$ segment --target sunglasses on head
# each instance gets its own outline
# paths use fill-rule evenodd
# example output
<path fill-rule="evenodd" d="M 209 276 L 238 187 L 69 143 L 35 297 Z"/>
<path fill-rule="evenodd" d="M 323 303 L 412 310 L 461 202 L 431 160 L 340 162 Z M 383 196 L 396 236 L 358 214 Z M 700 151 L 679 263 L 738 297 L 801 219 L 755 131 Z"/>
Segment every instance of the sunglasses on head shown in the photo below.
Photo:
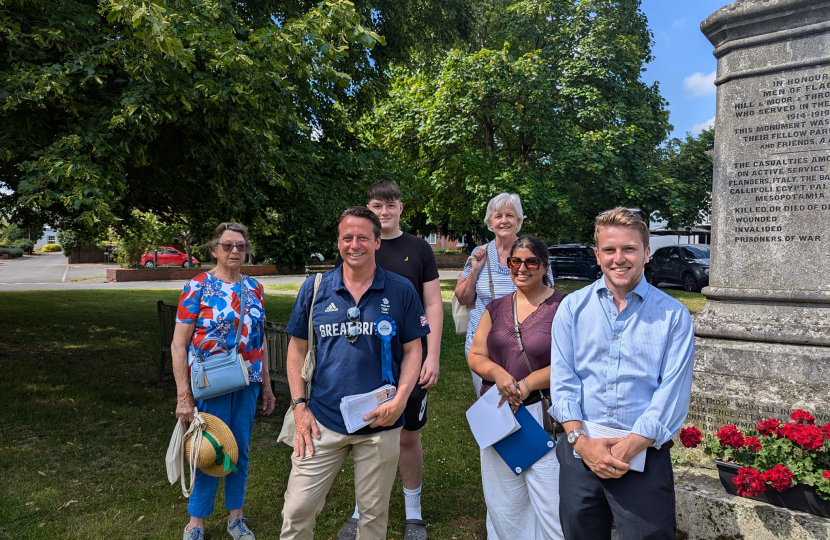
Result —
<path fill-rule="evenodd" d="M 347 316 L 350 322 L 355 323 L 354 325 L 349 326 L 348 330 L 348 334 L 346 338 L 350 344 L 354 344 L 359 336 L 359 331 L 357 325 L 360 321 L 360 310 L 357 306 L 347 309 Z"/>
<path fill-rule="evenodd" d="M 249 244 L 245 243 L 233 243 L 227 242 L 217 244 L 222 247 L 225 252 L 231 252 L 235 246 L 239 253 L 244 253 L 247 251 Z"/>
<path fill-rule="evenodd" d="M 523 263 L 528 270 L 538 270 L 542 263 L 541 259 L 534 257 L 530 257 L 526 259 L 522 259 L 517 257 L 508 257 L 507 262 L 510 269 L 518 270 Z"/>

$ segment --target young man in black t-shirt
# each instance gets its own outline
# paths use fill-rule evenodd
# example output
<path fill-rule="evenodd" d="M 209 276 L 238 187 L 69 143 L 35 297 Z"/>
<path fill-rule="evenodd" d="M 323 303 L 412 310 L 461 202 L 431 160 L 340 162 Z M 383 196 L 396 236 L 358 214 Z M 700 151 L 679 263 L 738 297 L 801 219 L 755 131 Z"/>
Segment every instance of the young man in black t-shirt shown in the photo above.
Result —
<path fill-rule="evenodd" d="M 443 305 L 435 255 L 427 242 L 418 237 L 400 230 L 400 218 L 403 208 L 400 191 L 397 185 L 387 180 L 379 180 L 372 184 L 367 193 L 368 207 L 379 217 L 382 227 L 381 244 L 375 255 L 378 266 L 408 279 L 414 286 L 421 300 L 431 331 L 422 341 L 423 359 L 418 383 L 411 393 L 404 412 L 405 423 L 402 431 L 399 464 L 405 500 L 406 516 L 406 530 L 403 538 L 427 539 L 426 524 L 422 517 L 420 500 L 423 466 L 423 454 L 420 431 L 427 421 L 427 390 L 438 382 L 439 374 L 439 361 L 443 322 Z M 355 538 L 359 513 L 357 507 L 354 514 L 338 532 L 337 540 L 350 540 Z"/>

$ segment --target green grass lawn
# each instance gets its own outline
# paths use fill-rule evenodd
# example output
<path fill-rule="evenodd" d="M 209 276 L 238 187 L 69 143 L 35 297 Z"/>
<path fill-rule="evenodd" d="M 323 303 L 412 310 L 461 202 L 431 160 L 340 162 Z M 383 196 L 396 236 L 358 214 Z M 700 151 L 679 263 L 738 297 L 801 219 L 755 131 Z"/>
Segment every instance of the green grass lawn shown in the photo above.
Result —
<path fill-rule="evenodd" d="M 160 299 L 172 304 L 178 301 L 176 290 L 66 291 L 2 292 L 0 301 L 9 320 L 0 351 L 0 468 L 3 472 L 0 493 L 0 539 L 101 539 L 178 538 L 185 524 L 187 500 L 181 496 L 180 487 L 167 484 L 164 456 L 174 426 L 175 388 L 171 379 L 159 387 L 155 382 L 158 344 L 155 302 Z M 423 507 L 433 540 L 484 539 L 485 509 L 480 485 L 479 452 L 466 423 L 464 412 L 475 398 L 463 353 L 463 337 L 453 334 L 449 305 L 445 309 L 441 380 L 430 393 L 429 422 L 423 432 L 425 460 Z M 278 538 L 283 495 L 290 467 L 290 448 L 275 442 L 289 400 L 279 396 L 276 414 L 256 420 L 246 507 L 249 524 L 261 540 Z M 319 518 L 315 538 L 333 538 L 341 524 L 353 511 L 352 463 L 347 460 Z M 394 487 L 390 511 L 389 538 L 403 537 L 403 502 L 399 480 Z M 269 321 L 287 321 L 295 298 L 270 294 L 265 300 Z M 215 515 L 208 520 L 207 537 L 225 538 L 223 500 L 220 488 Z M 703 306 L 702 295 L 666 290 L 695 312 Z M 556 287 L 571 292 L 588 283 L 560 279 Z M 442 282 L 442 292 L 451 294 L 454 281 Z"/>
<path fill-rule="evenodd" d="M 0 539 L 100 539 L 179 538 L 185 523 L 187 502 L 178 487 L 167 484 L 164 457 L 174 425 L 175 389 L 171 380 L 159 387 L 155 382 L 158 340 L 155 301 L 177 302 L 176 291 L 119 291 L 3 292 L 0 300 L 10 321 L 0 351 L 0 404 L 0 467 L 3 473 L 0 489 Z M 463 353 L 463 337 L 451 333 L 451 319 L 447 308 L 441 381 L 429 396 L 429 421 L 423 433 L 426 452 L 423 503 L 432 539 L 483 539 L 485 510 L 480 485 L 478 449 L 467 426 L 464 412 L 474 398 Z M 275 441 L 289 400 L 279 396 L 275 415 L 256 419 L 245 513 L 259 540 L 279 538 L 282 499 L 290 467 L 290 448 Z M 333 538 L 341 524 L 353 511 L 352 467 L 349 460 L 335 483 L 319 520 L 315 538 Z M 389 538 L 403 537 L 403 500 L 399 480 L 394 488 L 390 512 Z M 266 308 L 270 321 L 287 321 L 294 297 L 266 296 Z M 221 485 L 215 513 L 207 522 L 207 538 L 226 538 Z"/>

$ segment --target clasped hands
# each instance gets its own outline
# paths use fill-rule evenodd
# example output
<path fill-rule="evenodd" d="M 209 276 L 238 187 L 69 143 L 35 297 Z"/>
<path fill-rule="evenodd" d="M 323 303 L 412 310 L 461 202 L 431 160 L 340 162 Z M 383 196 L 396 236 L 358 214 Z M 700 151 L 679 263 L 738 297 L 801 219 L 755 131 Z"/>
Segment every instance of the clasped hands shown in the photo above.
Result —
<path fill-rule="evenodd" d="M 599 477 L 605 479 L 620 478 L 630 470 L 630 462 L 638 453 L 651 444 L 650 440 L 635 434 L 631 434 L 623 438 L 604 438 L 590 439 L 585 436 L 580 436 L 574 448 L 588 467 Z"/>

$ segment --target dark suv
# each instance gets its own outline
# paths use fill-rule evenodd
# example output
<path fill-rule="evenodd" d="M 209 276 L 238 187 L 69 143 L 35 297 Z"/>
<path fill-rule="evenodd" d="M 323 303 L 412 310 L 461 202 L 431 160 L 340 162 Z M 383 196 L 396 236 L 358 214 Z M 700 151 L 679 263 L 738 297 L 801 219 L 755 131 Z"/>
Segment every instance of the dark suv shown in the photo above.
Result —
<path fill-rule="evenodd" d="M 682 285 L 686 291 L 699 292 L 701 288 L 707 286 L 709 281 L 710 246 L 705 244 L 692 244 L 688 245 L 661 247 L 652 253 L 649 262 L 645 265 L 644 272 L 645 277 L 650 284 L 656 286 L 660 283 L 668 283 Z"/>
<path fill-rule="evenodd" d="M 592 280 L 598 279 L 603 276 L 601 269 L 597 263 L 596 257 L 593 246 L 589 246 L 580 244 L 562 244 L 549 247 L 549 259 L 554 277 L 573 277 Z"/>

